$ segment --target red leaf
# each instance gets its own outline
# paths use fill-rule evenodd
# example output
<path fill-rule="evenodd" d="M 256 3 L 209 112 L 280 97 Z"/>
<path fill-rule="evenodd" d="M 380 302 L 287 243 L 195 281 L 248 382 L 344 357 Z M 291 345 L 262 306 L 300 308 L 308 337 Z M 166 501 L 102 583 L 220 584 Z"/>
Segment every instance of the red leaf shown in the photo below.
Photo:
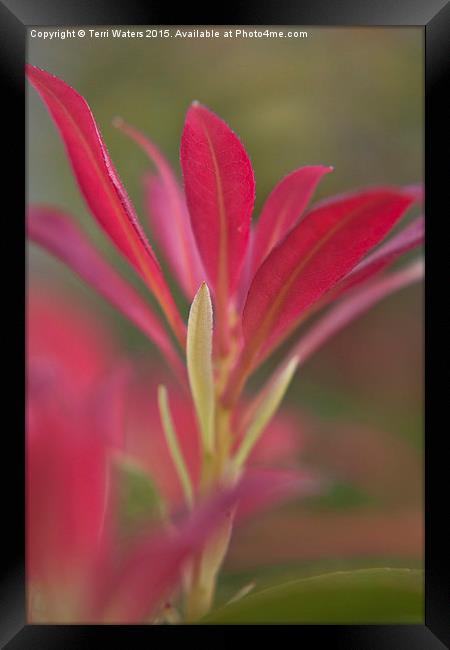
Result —
<path fill-rule="evenodd" d="M 177 585 L 187 560 L 193 557 L 203 546 L 209 536 L 238 505 L 236 520 L 239 522 L 276 503 L 295 495 L 310 494 L 318 489 L 318 481 L 305 472 L 287 471 L 254 470 L 246 474 L 233 488 L 223 488 L 197 505 L 190 514 L 169 530 L 154 531 L 138 542 L 119 565 L 113 571 L 107 562 L 104 569 L 99 565 L 90 611 L 94 621 L 110 621 L 116 623 L 137 623 L 149 616 Z"/>
<path fill-rule="evenodd" d="M 400 232 L 361 262 L 328 294 L 324 297 L 326 303 L 339 297 L 350 289 L 363 282 L 393 263 L 399 256 L 409 251 L 423 243 L 424 239 L 424 217 L 420 216 L 409 224 Z"/>
<path fill-rule="evenodd" d="M 419 261 L 397 271 L 376 279 L 359 289 L 355 289 L 345 298 L 334 306 L 322 317 L 316 322 L 294 347 L 289 356 L 295 355 L 299 357 L 301 364 L 305 361 L 330 338 L 385 297 L 398 290 L 420 280 L 423 276 L 423 261 Z"/>
<path fill-rule="evenodd" d="M 366 253 L 381 241 L 413 201 L 401 192 L 389 189 L 368 191 L 323 203 L 305 217 L 272 252 L 260 268 L 252 283 L 244 309 L 243 320 L 244 339 L 255 347 L 269 347 L 277 337 L 281 336 L 291 323 L 330 289 L 356 265 Z"/>
<path fill-rule="evenodd" d="M 165 179 L 160 176 L 149 173 L 145 179 L 145 197 L 148 219 L 152 233 L 164 254 L 174 275 L 191 302 L 206 276 L 193 234 L 188 210 L 181 192 L 179 196 L 178 207 L 178 218 L 175 222 L 175 208 L 171 208 L 171 203 L 169 199 L 170 190 Z M 171 197 L 175 201 L 174 192 Z"/>
<path fill-rule="evenodd" d="M 176 277 L 180 283 L 189 299 L 193 298 L 205 276 L 195 240 L 193 234 L 189 215 L 184 196 L 169 164 L 159 150 L 149 139 L 136 129 L 126 124 L 120 119 L 115 119 L 115 125 L 136 142 L 153 162 L 157 170 L 157 174 L 148 174 L 145 180 L 146 200 L 148 208 L 147 212 L 152 232 L 165 255 Z"/>
<path fill-rule="evenodd" d="M 184 342 L 185 329 L 164 279 L 158 262 L 137 219 L 135 212 L 109 156 L 94 118 L 88 105 L 82 96 L 60 79 L 31 65 L 27 65 L 28 78 L 42 98 L 59 130 L 81 191 L 94 216 L 105 231 L 119 249 L 144 278 L 158 300 L 169 322 L 178 336 L 180 342 Z"/>
<path fill-rule="evenodd" d="M 207 108 L 195 103 L 190 108 L 187 114 L 181 144 L 181 158 L 187 202 L 197 243 L 211 286 L 215 292 L 216 300 L 223 306 L 236 289 L 248 244 L 251 215 L 254 203 L 255 185 L 252 166 L 243 146 L 237 137 L 225 123 Z"/>
<path fill-rule="evenodd" d="M 332 171 L 332 167 L 318 166 L 308 166 L 296 170 L 281 180 L 270 194 L 263 208 L 255 229 L 255 236 L 252 257 L 252 277 L 276 244 L 280 242 L 294 225 L 305 209 L 322 176 Z"/>
<path fill-rule="evenodd" d="M 76 226 L 68 215 L 48 206 L 34 206 L 29 209 L 27 220 L 28 237 L 61 260 L 126 316 L 160 348 L 175 369 L 182 369 L 182 364 L 170 340 L 158 319 L 151 311 L 146 303 L 130 284 L 124 281 L 103 259 L 93 247 L 82 232 Z"/>
<path fill-rule="evenodd" d="M 379 273 L 391 264 L 399 257 L 422 243 L 424 239 L 424 217 L 418 217 L 400 232 L 380 247 L 373 253 L 361 261 L 358 265 L 319 300 L 314 305 L 314 312 L 319 310 L 338 299 L 350 290 L 367 281 L 374 275 Z M 303 318 L 301 315 L 297 320 L 293 321 L 282 337 L 284 340 L 299 325 Z M 261 363 L 273 350 L 274 346 L 265 349 L 259 360 Z M 280 343 L 282 339 L 277 339 L 276 346 Z M 308 312 L 309 317 L 312 312 Z"/>

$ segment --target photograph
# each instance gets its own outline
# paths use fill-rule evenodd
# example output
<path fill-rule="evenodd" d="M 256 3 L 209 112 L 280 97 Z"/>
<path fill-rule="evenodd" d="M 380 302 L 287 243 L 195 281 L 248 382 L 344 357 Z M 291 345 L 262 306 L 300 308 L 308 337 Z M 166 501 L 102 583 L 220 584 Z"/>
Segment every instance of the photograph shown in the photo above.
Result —
<path fill-rule="evenodd" d="M 29 624 L 233 625 L 238 624 L 401 625 L 425 623 L 424 552 L 424 274 L 425 38 L 421 26 L 219 25 L 54 25 L 26 27 L 26 483 L 26 619 Z"/>

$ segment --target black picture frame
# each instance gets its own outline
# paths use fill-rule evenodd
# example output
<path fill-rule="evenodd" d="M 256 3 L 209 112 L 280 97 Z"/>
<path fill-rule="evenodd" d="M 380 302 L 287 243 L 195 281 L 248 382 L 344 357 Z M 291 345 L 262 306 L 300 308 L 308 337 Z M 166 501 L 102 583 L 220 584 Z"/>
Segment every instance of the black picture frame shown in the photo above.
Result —
<path fill-rule="evenodd" d="M 432 650 L 450 646 L 450 602 L 447 578 L 449 539 L 443 528 L 446 513 L 445 492 L 448 482 L 448 455 L 443 452 L 447 434 L 444 393 L 447 345 L 444 340 L 448 323 L 435 308 L 441 295 L 435 279 L 448 277 L 445 273 L 448 254 L 439 255 L 439 226 L 446 218 L 443 192 L 448 192 L 447 165 L 439 163 L 439 153 L 448 154 L 448 116 L 450 112 L 445 96 L 450 58 L 450 3 L 446 0 L 304 0 L 284 0 L 265 4 L 249 1 L 232 15 L 226 2 L 227 15 L 207 15 L 205 8 L 196 18 L 193 6 L 187 7 L 189 15 L 177 10 L 177 24 L 219 25 L 224 24 L 263 25 L 286 24 L 325 26 L 418 26 L 423 28 L 425 43 L 426 95 L 425 162 L 427 229 L 426 329 L 425 510 L 425 584 L 426 604 L 424 625 L 361 626 L 333 625 L 294 626 L 298 644 L 322 643 L 337 649 Z M 4 303 L 8 308 L 7 331 L 3 341 L 17 341 L 17 351 L 7 377 L 8 412 L 15 413 L 4 430 L 2 510 L 2 542 L 0 586 L 0 645 L 9 649 L 46 650 L 61 648 L 65 650 L 103 647 L 111 643 L 132 648 L 147 647 L 150 641 L 180 634 L 178 626 L 108 626 L 28 625 L 25 618 L 24 517 L 24 389 L 24 367 L 23 360 L 25 263 L 23 209 L 24 204 L 25 110 L 25 77 L 26 31 L 29 26 L 53 25 L 150 24 L 174 24 L 170 7 L 130 0 L 125 3 L 88 0 L 48 2 L 44 0 L 1 0 L 0 5 L 0 65 L 4 86 L 2 94 L 3 132 L 11 137 L 11 145 L 2 151 L 7 163 L 3 192 L 8 194 L 8 213 L 3 216 L 12 233 L 8 240 L 8 260 L 14 259 L 14 273 L 9 260 L 4 279 Z M 183 626 L 182 632 L 188 642 L 198 633 L 206 638 L 215 637 L 217 626 Z M 285 626 L 265 626 L 264 635 L 276 634 L 277 642 Z M 220 636 L 225 640 L 234 635 L 237 626 L 221 627 Z M 244 626 L 238 634 L 248 634 L 249 626 Z M 19 405 L 14 409 L 12 402 L 17 396 Z"/>

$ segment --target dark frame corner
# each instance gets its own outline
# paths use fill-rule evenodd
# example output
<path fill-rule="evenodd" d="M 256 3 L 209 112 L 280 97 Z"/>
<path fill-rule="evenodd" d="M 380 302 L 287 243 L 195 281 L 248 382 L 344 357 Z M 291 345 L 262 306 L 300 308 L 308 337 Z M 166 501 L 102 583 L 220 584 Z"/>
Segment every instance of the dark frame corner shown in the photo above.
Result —
<path fill-rule="evenodd" d="M 296 628 L 301 640 L 325 641 L 336 648 L 431 650 L 450 647 L 449 600 L 444 578 L 448 560 L 449 540 L 440 523 L 444 517 L 445 478 L 449 475 L 447 455 L 440 448 L 445 437 L 440 425 L 433 430 L 431 412 L 441 408 L 442 412 L 438 422 L 446 422 L 445 399 L 436 382 L 430 388 L 432 360 L 444 370 L 443 350 L 448 349 L 441 319 L 430 309 L 434 288 L 433 277 L 446 277 L 444 268 L 438 269 L 439 259 L 448 260 L 448 252 L 441 257 L 434 252 L 436 224 L 446 216 L 438 208 L 446 204 L 440 194 L 448 185 L 446 166 L 431 165 L 431 160 L 446 159 L 438 153 L 448 154 L 448 140 L 445 136 L 444 93 L 449 68 L 450 4 L 447 0 L 414 1 L 406 0 L 345 0 L 324 2 L 285 0 L 261 5 L 249 1 L 238 14 L 212 18 L 204 13 L 196 18 L 191 10 L 188 18 L 177 13 L 178 24 L 265 24 L 415 26 L 424 28 L 426 81 L 426 134 L 425 147 L 426 209 L 435 222 L 428 219 L 427 232 L 426 327 L 433 335 L 427 338 L 426 385 L 426 484 L 425 533 L 426 537 L 425 586 L 425 625 L 371 626 L 303 626 Z M 3 94 L 4 124 L 17 123 L 9 166 L 8 191 L 12 195 L 10 215 L 16 229 L 17 261 L 24 256 L 23 195 L 25 96 L 24 67 L 26 52 L 26 29 L 33 25 L 137 24 L 171 24 L 171 17 L 155 3 L 139 3 L 135 0 L 114 4 L 105 0 L 73 3 L 61 0 L 51 4 L 43 0 L 0 0 L 0 67 L 6 88 Z M 133 648 L 148 646 L 149 637 L 175 633 L 175 628 L 150 628 L 146 626 L 73 626 L 27 625 L 25 613 L 24 526 L 24 455 L 23 428 L 14 431 L 4 427 L 12 471 L 5 481 L 3 492 L 3 521 L 7 522 L 8 538 L 4 529 L 0 593 L 0 646 L 11 649 L 41 650 L 102 647 L 108 643 L 107 637 Z M 8 282 L 6 287 L 8 303 L 15 300 L 18 314 L 24 314 L 23 294 Z M 9 325 L 12 337 L 23 351 L 24 332 L 15 320 Z M 11 376 L 18 377 L 12 390 L 23 396 L 24 370 L 17 372 L 17 360 Z M 25 265 L 18 264 L 16 278 L 20 278 L 25 286 Z M 214 634 L 214 627 L 201 626 L 201 634 Z M 264 635 L 274 631 L 278 638 L 280 628 L 265 627 Z M 234 627 L 222 628 L 221 634 L 231 635 Z M 182 629 L 189 635 L 200 626 Z M 18 411 L 24 413 L 23 402 L 20 396 Z"/>

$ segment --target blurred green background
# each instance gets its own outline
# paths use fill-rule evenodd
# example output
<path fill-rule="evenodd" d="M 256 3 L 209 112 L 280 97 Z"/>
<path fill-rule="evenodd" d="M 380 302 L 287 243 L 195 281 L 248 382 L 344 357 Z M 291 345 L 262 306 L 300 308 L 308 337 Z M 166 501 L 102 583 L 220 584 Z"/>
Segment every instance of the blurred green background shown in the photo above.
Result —
<path fill-rule="evenodd" d="M 161 147 L 178 171 L 179 139 L 190 101 L 199 100 L 224 118 L 243 141 L 255 168 L 257 195 L 255 216 L 274 184 L 285 174 L 304 164 L 331 164 L 336 169 L 321 182 L 316 198 L 367 185 L 418 183 L 423 177 L 423 31 L 416 28 L 308 28 L 308 39 L 261 40 L 85 39 L 46 41 L 28 38 L 28 61 L 57 75 L 76 88 L 89 102 L 119 173 L 140 214 L 144 215 L 140 181 L 149 164 L 139 149 L 110 124 L 117 115 L 146 132 Z M 333 477 L 333 486 L 323 497 L 285 508 L 278 520 L 269 515 L 237 534 L 229 560 L 229 582 L 224 581 L 224 594 L 242 583 L 242 571 L 251 564 L 249 579 L 270 580 L 274 571 L 305 574 L 327 567 L 391 565 L 420 567 L 422 555 L 422 288 L 412 287 L 388 299 L 336 337 L 297 374 L 286 401 L 299 415 L 304 442 L 303 459 Z M 56 204 L 73 212 L 105 252 L 128 275 L 128 271 L 89 217 L 72 176 L 59 136 L 35 92 L 28 90 L 28 201 Z M 107 321 L 131 354 L 149 354 L 147 340 L 60 264 L 30 246 L 28 275 L 57 283 L 78 294 Z M 268 560 L 258 561 L 252 550 L 262 538 L 266 539 Z"/>

